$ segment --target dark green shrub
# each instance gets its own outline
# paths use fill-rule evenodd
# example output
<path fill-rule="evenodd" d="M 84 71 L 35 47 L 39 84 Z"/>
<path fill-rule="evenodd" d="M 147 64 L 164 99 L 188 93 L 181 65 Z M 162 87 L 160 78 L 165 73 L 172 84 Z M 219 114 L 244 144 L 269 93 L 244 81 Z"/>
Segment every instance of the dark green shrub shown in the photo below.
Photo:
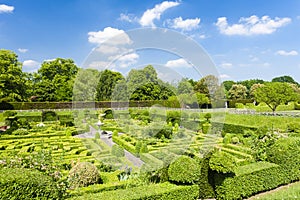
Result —
<path fill-rule="evenodd" d="M 229 199 L 227 200 L 243 199 L 248 197 L 259 192 L 266 191 L 273 189 L 284 183 L 285 175 L 281 172 L 281 168 L 277 165 L 272 163 L 263 162 L 255 163 L 238 167 L 235 171 L 236 176 L 227 177 L 222 181 L 214 181 L 217 183 L 216 188 L 216 195 L 217 199 Z"/>
<path fill-rule="evenodd" d="M 171 122 L 174 126 L 175 124 L 176 123 L 180 124 L 181 117 L 181 113 L 178 111 L 168 111 L 167 114 L 167 120 L 166 118 L 167 123 Z"/>
<path fill-rule="evenodd" d="M 209 152 L 203 157 L 200 164 L 201 168 L 201 172 L 199 182 L 198 181 L 199 189 L 199 198 L 202 199 L 206 199 L 213 198 L 215 197 L 214 188 L 213 178 L 213 174 L 209 166 L 209 161 L 213 152 Z"/>
<path fill-rule="evenodd" d="M 70 183 L 70 188 L 73 188 L 82 187 L 97 183 L 100 181 L 100 175 L 98 170 L 96 166 L 95 167 L 92 163 L 86 162 L 78 162 L 77 164 L 73 166 L 69 173 L 68 177 L 69 185 Z"/>
<path fill-rule="evenodd" d="M 125 155 L 124 149 L 118 145 L 114 144 L 116 145 L 113 145 L 111 150 L 111 154 L 117 157 L 124 157 Z"/>
<path fill-rule="evenodd" d="M 212 117 L 211 113 L 206 113 L 204 116 L 204 118 L 207 120 L 205 121 L 209 121 Z"/>
<path fill-rule="evenodd" d="M 104 119 L 113 119 L 114 118 L 112 109 L 108 109 L 104 111 L 105 114 Z"/>
<path fill-rule="evenodd" d="M 68 127 L 71 127 L 75 125 L 73 120 L 60 120 L 60 125 Z"/>
<path fill-rule="evenodd" d="M 193 184 L 197 182 L 199 180 L 200 176 L 200 164 L 195 160 L 187 156 L 182 156 L 178 158 L 175 161 L 170 164 L 168 171 L 169 179 L 172 181 L 185 184 Z"/>
<path fill-rule="evenodd" d="M 234 144 L 238 144 L 239 142 L 239 138 L 237 137 L 232 137 L 231 139 L 231 143 Z"/>
<path fill-rule="evenodd" d="M 42 121 L 55 121 L 57 120 L 57 116 L 56 112 L 52 111 L 43 111 L 42 114 Z"/>
<path fill-rule="evenodd" d="M 291 123 L 287 124 L 287 132 L 292 133 L 299 133 L 300 131 L 300 123 L 293 122 L 295 123 Z"/>
<path fill-rule="evenodd" d="M 2 168 L 0 171 L 0 199 L 22 199 L 26 200 L 37 199 L 62 199 L 63 194 L 58 189 L 55 182 L 48 176 L 40 172 L 33 169 L 7 168 Z"/>

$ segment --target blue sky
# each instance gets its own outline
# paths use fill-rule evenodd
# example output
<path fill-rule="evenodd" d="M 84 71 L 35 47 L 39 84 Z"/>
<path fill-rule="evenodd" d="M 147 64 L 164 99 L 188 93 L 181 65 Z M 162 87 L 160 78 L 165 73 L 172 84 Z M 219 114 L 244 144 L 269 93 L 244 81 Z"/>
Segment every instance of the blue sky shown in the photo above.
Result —
<path fill-rule="evenodd" d="M 273 77 L 284 75 L 291 75 L 296 81 L 300 82 L 300 1 L 294 0 L 279 1 L 255 0 L 245 0 L 241 1 L 233 0 L 192 0 L 170 1 L 144 1 L 136 0 L 130 1 L 112 0 L 108 1 L 92 0 L 63 0 L 59 1 L 41 0 L 0 0 L 0 48 L 13 50 L 19 55 L 19 59 L 23 64 L 23 69 L 27 71 L 37 70 L 41 63 L 46 60 L 50 60 L 59 57 L 73 59 L 78 66 L 84 66 L 89 54 L 97 46 L 101 47 L 106 39 L 119 33 L 127 35 L 127 31 L 139 28 L 155 27 L 174 30 L 191 38 L 200 45 L 213 61 L 222 80 L 241 80 L 259 78 L 270 81 Z M 116 66 L 111 68 L 125 73 L 130 69 L 143 66 L 149 63 L 170 68 L 182 76 L 197 79 L 201 76 L 196 75 L 185 59 L 177 55 L 156 50 L 144 50 L 140 51 L 132 51 L 117 61 Z"/>

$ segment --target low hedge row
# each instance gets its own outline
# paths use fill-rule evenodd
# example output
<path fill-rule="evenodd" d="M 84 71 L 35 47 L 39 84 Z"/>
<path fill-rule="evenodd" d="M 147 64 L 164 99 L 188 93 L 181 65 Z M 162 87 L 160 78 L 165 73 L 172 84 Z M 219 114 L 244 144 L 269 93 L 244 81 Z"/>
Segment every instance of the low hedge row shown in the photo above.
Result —
<path fill-rule="evenodd" d="M 144 153 L 140 154 L 140 159 L 146 163 L 146 164 L 151 166 L 152 167 L 156 168 L 158 167 L 162 167 L 163 165 L 163 161 L 160 160 L 148 153 Z"/>
<path fill-rule="evenodd" d="M 0 199 L 22 199 L 26 200 L 33 199 L 62 199 L 62 194 L 57 187 L 55 183 L 50 176 L 45 175 L 38 171 L 31 169 L 8 168 L 0 169 Z"/>
<path fill-rule="evenodd" d="M 158 200 L 156 199 L 165 200 L 175 199 L 178 200 L 190 200 L 197 199 L 199 194 L 199 189 L 197 185 L 187 186 L 178 186 L 165 182 L 166 183 L 156 184 L 151 185 L 117 190 L 104 192 L 93 194 L 86 194 L 82 196 L 70 198 L 70 199 L 75 200 L 87 199 L 91 200 L 95 199 L 116 200 L 116 199 L 121 200 L 140 200 L 144 199 L 151 200 Z"/>
<path fill-rule="evenodd" d="M 132 180 L 128 180 L 124 181 L 120 181 L 111 183 L 100 184 L 96 184 L 85 187 L 78 188 L 74 190 L 70 190 L 69 193 L 70 196 L 76 198 L 80 199 L 80 196 L 88 194 L 98 193 L 106 191 L 109 191 L 121 189 L 125 189 L 129 186 L 128 185 L 132 183 Z"/>
<path fill-rule="evenodd" d="M 62 109 L 83 108 L 95 108 L 128 107 L 150 107 L 157 104 L 166 107 L 180 108 L 180 104 L 176 101 L 164 100 L 154 100 L 152 101 L 135 101 L 113 102 L 109 101 L 93 102 L 0 102 L 0 110 L 32 110 L 37 109 L 35 110 L 46 109 Z"/>
<path fill-rule="evenodd" d="M 259 163 L 254 163 L 247 165 L 239 167 L 235 170 L 237 176 L 227 177 L 223 180 L 222 176 L 215 175 L 216 191 L 215 189 L 217 199 L 222 199 L 229 200 L 246 198 L 250 196 L 259 192 L 266 191 L 273 189 L 284 183 L 286 178 L 284 173 L 282 173 L 281 167 L 275 164 L 264 162 L 257 162 Z"/>
<path fill-rule="evenodd" d="M 122 147 L 133 154 L 136 154 L 136 151 L 135 146 L 134 146 L 128 142 L 127 142 L 119 137 L 117 136 L 112 136 L 112 139 L 114 142 Z"/>

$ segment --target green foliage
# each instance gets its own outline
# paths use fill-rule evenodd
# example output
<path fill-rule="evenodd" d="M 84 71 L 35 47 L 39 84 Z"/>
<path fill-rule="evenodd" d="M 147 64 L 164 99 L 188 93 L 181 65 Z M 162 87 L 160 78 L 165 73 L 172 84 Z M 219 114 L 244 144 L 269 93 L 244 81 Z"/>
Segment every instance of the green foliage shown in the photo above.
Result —
<path fill-rule="evenodd" d="M 173 125 L 175 125 L 175 123 L 178 123 L 179 125 L 181 117 L 181 113 L 178 111 L 167 111 L 167 120 L 166 118 L 167 123 L 172 122 Z"/>
<path fill-rule="evenodd" d="M 204 116 L 204 118 L 207 120 L 205 121 L 209 121 L 212 117 L 211 113 L 206 113 Z"/>
<path fill-rule="evenodd" d="M 143 143 L 141 149 L 140 148 L 140 153 L 148 153 L 149 151 L 146 143 Z"/>
<path fill-rule="evenodd" d="M 247 95 L 247 87 L 241 84 L 236 84 L 232 85 L 232 86 L 228 92 L 228 95 L 230 99 L 246 99 Z"/>
<path fill-rule="evenodd" d="M 244 109 L 245 107 L 246 106 L 242 103 L 236 103 L 235 106 L 235 108 L 240 109 Z"/>
<path fill-rule="evenodd" d="M 98 170 L 96 166 L 95 167 L 92 163 L 86 162 L 78 162 L 77 164 L 73 166 L 71 170 L 69 172 L 68 179 L 70 186 L 70 188 L 74 188 L 87 186 L 89 185 L 98 183 L 100 180 L 100 175 Z"/>
<path fill-rule="evenodd" d="M 76 197 L 71 198 L 70 200 L 76 200 L 87 199 L 94 200 L 98 199 L 113 200 L 127 200 L 138 199 L 157 200 L 157 199 L 164 200 L 168 200 L 172 199 L 181 200 L 190 200 L 197 199 L 199 193 L 199 189 L 197 185 L 189 186 L 178 186 L 168 183 L 162 183 L 160 184 L 153 184 L 145 186 L 136 187 L 111 191 L 107 191 L 94 194 L 87 194 L 82 196 Z"/>
<path fill-rule="evenodd" d="M 113 134 L 112 138 L 115 143 L 121 146 L 128 151 L 134 154 L 139 153 L 136 150 L 135 146 L 128 142 L 127 142 L 119 137 L 120 136 L 114 136 Z"/>
<path fill-rule="evenodd" d="M 111 154 L 117 157 L 124 157 L 125 155 L 124 149 L 118 145 L 113 145 L 111 150 Z"/>
<path fill-rule="evenodd" d="M 210 123 L 203 123 L 202 126 L 202 131 L 205 135 L 206 134 L 208 133 L 212 126 Z"/>
<path fill-rule="evenodd" d="M 13 135 L 25 135 L 29 134 L 28 130 L 23 128 L 19 128 L 21 129 L 18 129 L 12 132 Z"/>
<path fill-rule="evenodd" d="M 95 139 L 100 139 L 100 135 L 99 132 L 96 132 L 95 137 Z"/>
<path fill-rule="evenodd" d="M 201 172 L 198 184 L 199 186 L 199 198 L 202 199 L 214 198 L 215 196 L 215 194 L 213 185 L 213 174 L 209 166 L 209 161 L 211 157 L 212 153 L 213 152 L 208 152 L 210 153 L 205 154 L 202 159 L 200 164 L 201 168 Z"/>
<path fill-rule="evenodd" d="M 43 111 L 42 114 L 42 121 L 56 121 L 57 119 L 57 115 L 55 111 Z"/>
<path fill-rule="evenodd" d="M 273 113 L 280 104 L 285 104 L 292 101 L 296 100 L 296 95 L 293 89 L 287 83 L 275 82 L 270 82 L 272 83 L 267 83 L 263 86 L 258 88 L 255 92 L 254 95 L 257 102 L 264 102 L 272 109 Z"/>
<path fill-rule="evenodd" d="M 18 57 L 14 52 L 7 50 L 0 49 L 0 102 L 2 102 L 23 101 L 27 99 L 28 95 L 29 81 L 25 80 L 27 79 L 26 74 L 22 72 L 22 64 L 18 61 Z"/>
<path fill-rule="evenodd" d="M 32 91 L 32 95 L 37 97 L 38 101 L 71 101 L 73 94 L 73 85 L 75 77 L 78 71 L 78 67 L 77 67 L 72 59 L 66 59 L 58 58 L 51 61 L 44 61 L 39 69 L 37 73 L 35 73 L 33 78 L 35 83 L 34 85 L 35 89 Z"/>
<path fill-rule="evenodd" d="M 179 183 L 188 184 L 192 184 L 197 183 L 197 182 L 200 178 L 200 174 L 201 170 L 200 165 L 197 161 L 187 156 L 182 156 L 178 158 L 175 161 L 170 164 L 168 171 L 169 179 L 172 181 Z"/>
<path fill-rule="evenodd" d="M 222 151 L 217 151 L 213 153 L 209 161 L 210 170 L 211 169 L 217 171 L 217 172 L 226 173 L 231 174 L 229 173 L 234 173 L 234 171 L 237 166 L 237 164 L 235 160 L 232 156 L 230 156 Z"/>
<path fill-rule="evenodd" d="M 234 144 L 238 144 L 239 142 L 239 138 L 238 137 L 234 137 L 231 139 L 231 143 Z"/>
<path fill-rule="evenodd" d="M 272 82 L 280 82 L 291 83 L 299 85 L 299 83 L 298 83 L 290 76 L 279 76 L 281 77 L 276 77 L 272 79 Z"/>
<path fill-rule="evenodd" d="M 264 162 L 260 162 L 242 166 L 236 169 L 236 176 L 230 177 L 226 177 L 222 182 L 217 184 L 216 189 L 216 195 L 217 199 L 243 199 L 262 191 L 266 191 L 274 188 L 282 184 L 285 177 L 283 173 L 281 173 L 281 169 L 278 165 L 270 163 Z"/>
<path fill-rule="evenodd" d="M 36 170 L 30 169 L 8 168 L 2 168 L 0 171 L 0 199 L 22 199 L 26 200 L 33 199 L 62 199 L 63 195 L 57 187 L 55 182 L 49 176 L 45 175 L 40 172 Z"/>

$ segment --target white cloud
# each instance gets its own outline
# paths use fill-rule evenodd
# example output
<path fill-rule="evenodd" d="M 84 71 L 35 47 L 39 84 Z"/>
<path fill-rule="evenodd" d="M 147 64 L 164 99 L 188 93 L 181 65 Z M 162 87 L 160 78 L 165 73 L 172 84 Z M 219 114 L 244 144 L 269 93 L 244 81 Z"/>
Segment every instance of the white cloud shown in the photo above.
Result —
<path fill-rule="evenodd" d="M 138 62 L 137 61 L 139 57 L 139 55 L 135 53 L 129 53 L 131 54 L 127 54 L 118 58 L 117 61 L 119 63 L 116 65 L 122 68 L 125 68 L 134 64 Z"/>
<path fill-rule="evenodd" d="M 220 67 L 224 68 L 225 69 L 231 69 L 233 67 L 232 63 L 225 62 L 221 64 Z"/>
<path fill-rule="evenodd" d="M 256 35 L 271 34 L 277 30 L 279 28 L 286 25 L 291 22 L 291 18 L 280 18 L 276 17 L 272 19 L 268 16 L 264 16 L 260 18 L 254 15 L 247 18 L 241 17 L 238 24 L 229 25 L 227 21 L 227 18 L 225 17 L 218 18 L 216 25 L 219 29 L 222 34 L 229 35 L 245 35 L 247 36 L 252 35 Z"/>
<path fill-rule="evenodd" d="M 18 50 L 20 53 L 24 53 L 28 52 L 28 49 L 19 48 Z"/>
<path fill-rule="evenodd" d="M 103 31 L 93 32 L 89 32 L 88 35 L 89 36 L 88 39 L 90 43 L 100 44 L 105 42 L 113 45 L 126 44 L 130 44 L 131 42 L 131 41 L 128 35 L 122 30 L 117 29 L 109 27 L 105 27 Z M 114 39 L 110 40 L 108 40 L 112 38 Z"/>
<path fill-rule="evenodd" d="M 189 31 L 195 29 L 197 29 L 199 26 L 200 20 L 201 22 L 200 18 L 190 19 L 183 20 L 182 17 L 177 17 L 179 18 L 176 18 L 170 21 L 170 19 L 167 23 L 171 26 L 170 27 L 177 29 L 181 29 L 185 31 Z"/>
<path fill-rule="evenodd" d="M 188 68 L 192 66 L 184 59 L 182 58 L 179 59 L 174 60 L 170 60 L 164 65 L 167 67 L 183 67 Z"/>
<path fill-rule="evenodd" d="M 119 19 L 121 21 L 126 21 L 131 23 L 134 22 L 138 21 L 137 17 L 136 17 L 132 14 L 127 14 L 121 13 Z"/>
<path fill-rule="evenodd" d="M 13 6 L 9 6 L 4 4 L 0 4 L 0 13 L 12 13 L 14 9 L 14 7 Z"/>
<path fill-rule="evenodd" d="M 23 67 L 24 71 L 30 72 L 34 72 L 35 71 L 39 68 L 40 64 L 39 62 L 32 60 L 26 60 L 24 61 L 23 62 Z"/>
<path fill-rule="evenodd" d="M 105 45 L 100 45 L 97 49 L 96 47 L 96 51 L 106 54 L 115 54 L 119 52 L 120 52 L 120 48 L 116 47 L 117 46 Z"/>
<path fill-rule="evenodd" d="M 219 77 L 222 79 L 226 79 L 230 78 L 230 76 L 226 74 L 221 74 Z"/>
<path fill-rule="evenodd" d="M 165 1 L 161 3 L 156 5 L 155 6 L 154 8 L 146 10 L 143 14 L 144 15 L 140 18 L 139 22 L 141 26 L 150 26 L 155 27 L 155 24 L 152 22 L 156 19 L 159 20 L 162 13 L 168 9 L 179 5 L 179 2 Z"/>
<path fill-rule="evenodd" d="M 290 51 L 290 52 L 282 50 L 280 50 L 276 52 L 277 55 L 286 56 L 297 56 L 298 54 L 298 52 L 294 50 Z"/>

